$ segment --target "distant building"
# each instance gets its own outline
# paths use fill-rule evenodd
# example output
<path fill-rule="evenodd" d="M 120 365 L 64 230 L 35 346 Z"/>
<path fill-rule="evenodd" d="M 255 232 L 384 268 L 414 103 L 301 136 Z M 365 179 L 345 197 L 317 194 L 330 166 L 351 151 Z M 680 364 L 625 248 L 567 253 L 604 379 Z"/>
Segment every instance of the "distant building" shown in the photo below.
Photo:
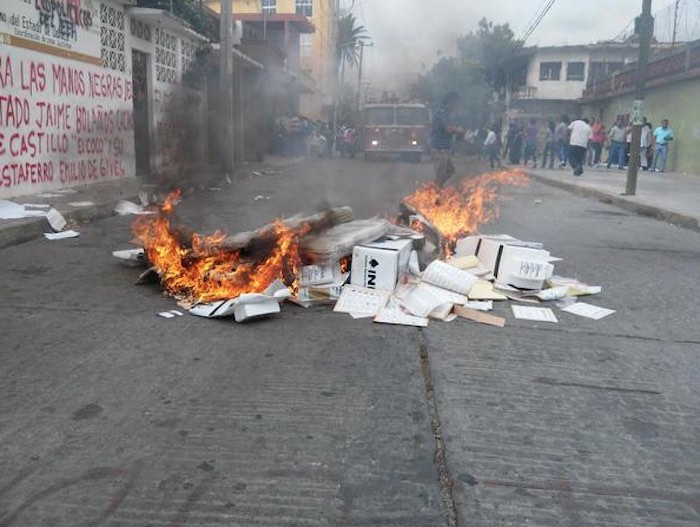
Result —
<path fill-rule="evenodd" d="M 338 9 L 338 0 L 231 0 L 234 20 L 244 27 L 242 45 L 251 45 L 263 41 L 268 45 L 277 48 L 284 55 L 284 68 L 296 81 L 292 95 L 296 99 L 291 103 L 292 109 L 313 118 L 329 117 L 332 105 L 331 95 L 334 85 L 334 76 L 336 40 L 335 32 Z M 221 10 L 219 0 L 205 0 L 205 5 L 217 13 Z"/>
<path fill-rule="evenodd" d="M 637 58 L 639 52 L 637 44 L 600 43 L 602 44 L 526 48 L 511 61 L 508 74 L 509 86 L 505 95 L 505 109 L 509 117 L 547 117 L 565 113 L 575 114 L 579 109 L 579 100 L 583 95 L 587 83 L 619 71 Z"/>
<path fill-rule="evenodd" d="M 646 71 L 645 115 L 655 127 L 663 119 L 669 119 L 676 136 L 669 151 L 669 169 L 694 174 L 700 174 L 700 106 L 697 101 L 700 90 L 700 40 L 688 44 L 657 52 L 650 61 Z M 602 78 L 590 79 L 580 102 L 585 115 L 599 118 L 609 125 L 619 116 L 627 121 L 633 108 L 636 77 L 636 64 Z"/>

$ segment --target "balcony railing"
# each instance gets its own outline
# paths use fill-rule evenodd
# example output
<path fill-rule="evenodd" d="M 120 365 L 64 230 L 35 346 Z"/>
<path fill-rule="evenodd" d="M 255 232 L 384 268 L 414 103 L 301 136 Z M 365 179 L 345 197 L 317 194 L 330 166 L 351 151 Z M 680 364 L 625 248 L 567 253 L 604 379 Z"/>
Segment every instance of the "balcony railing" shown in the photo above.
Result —
<path fill-rule="evenodd" d="M 683 47 L 679 47 L 677 50 L 664 52 L 663 56 L 652 60 L 648 65 L 646 75 L 647 84 L 660 84 L 692 70 L 700 70 L 700 40 Z M 633 90 L 635 86 L 637 77 L 637 68 L 635 64 L 621 71 L 606 77 L 596 79 L 589 82 L 584 92 L 583 99 L 592 99 L 604 97 Z"/>

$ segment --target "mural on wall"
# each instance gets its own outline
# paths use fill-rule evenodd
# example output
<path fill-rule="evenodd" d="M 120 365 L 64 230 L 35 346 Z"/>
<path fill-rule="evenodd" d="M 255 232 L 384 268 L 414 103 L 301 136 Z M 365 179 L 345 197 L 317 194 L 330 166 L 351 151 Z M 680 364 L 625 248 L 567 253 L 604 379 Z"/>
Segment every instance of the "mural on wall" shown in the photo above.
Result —
<path fill-rule="evenodd" d="M 15 0 L 3 4 L 0 19 L 0 31 L 9 36 L 0 47 L 0 197 L 9 197 L 124 177 L 133 176 L 133 97 L 131 79 L 126 75 L 124 46 L 107 48 L 104 36 L 105 29 L 115 31 L 104 17 L 114 11 L 124 18 L 123 11 L 89 0 Z M 105 59 L 105 50 L 120 59 L 110 64 Z M 73 55 L 81 60 L 72 60 Z"/>

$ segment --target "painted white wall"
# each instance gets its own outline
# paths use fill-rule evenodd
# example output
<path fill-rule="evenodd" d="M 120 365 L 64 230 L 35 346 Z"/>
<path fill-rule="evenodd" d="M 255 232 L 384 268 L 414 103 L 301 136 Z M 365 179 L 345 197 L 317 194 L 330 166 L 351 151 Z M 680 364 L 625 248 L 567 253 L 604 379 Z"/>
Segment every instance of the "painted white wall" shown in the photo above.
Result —
<path fill-rule="evenodd" d="M 157 81 L 153 27 L 151 43 L 131 36 L 129 17 L 122 2 L 115 0 L 57 0 L 48 1 L 3 0 L 0 4 L 0 198 L 8 198 L 110 180 L 135 177 L 132 75 L 132 46 L 150 54 L 149 86 L 152 93 L 149 101 L 152 168 L 158 171 L 168 171 L 168 156 L 174 146 L 167 142 L 173 135 L 164 116 L 168 99 L 177 91 L 183 68 L 182 42 L 197 43 L 186 31 L 170 30 L 176 37 L 176 83 Z M 102 4 L 124 15 L 123 32 L 124 46 L 117 54 L 124 65 L 115 70 L 102 66 L 102 53 L 108 51 L 101 43 L 101 28 L 114 31 L 109 21 L 101 22 Z M 203 115 L 203 99 L 188 93 L 195 114 Z M 66 6 L 78 3 L 78 10 L 61 10 Z"/>
<path fill-rule="evenodd" d="M 592 48 L 588 49 L 575 47 L 571 48 L 563 47 L 550 49 L 545 48 L 537 50 L 528 63 L 527 78 L 527 87 L 536 89 L 532 93 L 533 98 L 553 100 L 573 100 L 582 97 L 590 71 L 590 65 L 591 61 L 600 62 L 622 62 L 632 60 L 638 55 L 638 51 L 632 48 L 616 50 L 603 50 Z M 562 62 L 560 80 L 540 80 L 540 65 L 544 62 Z M 582 81 L 567 80 L 567 65 L 571 62 L 585 62 L 585 77 Z"/>

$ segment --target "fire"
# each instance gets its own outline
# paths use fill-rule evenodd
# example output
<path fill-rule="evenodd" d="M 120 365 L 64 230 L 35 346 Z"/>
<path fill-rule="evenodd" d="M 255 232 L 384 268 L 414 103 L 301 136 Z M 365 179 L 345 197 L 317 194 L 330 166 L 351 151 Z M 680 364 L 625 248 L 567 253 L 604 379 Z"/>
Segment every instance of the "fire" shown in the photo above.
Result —
<path fill-rule="evenodd" d="M 498 218 L 498 209 L 495 204 L 502 196 L 497 192 L 501 185 L 525 185 L 529 178 L 522 171 L 502 171 L 504 172 L 489 173 L 473 178 L 465 178 L 455 187 L 440 188 L 434 182 L 423 185 L 415 193 L 403 200 L 425 217 L 446 241 L 445 253 L 460 238 L 478 232 L 479 226 Z"/>
<path fill-rule="evenodd" d="M 227 236 L 219 230 L 210 236 L 192 235 L 191 249 L 183 245 L 180 235 L 171 229 L 171 215 L 180 197 L 179 191 L 175 191 L 166 198 L 157 216 L 140 216 L 134 222 L 132 228 L 136 237 L 142 244 L 149 260 L 159 274 L 162 283 L 168 293 L 191 302 L 209 302 L 234 298 L 242 294 L 263 292 L 274 280 L 280 279 L 286 284 L 294 287 L 301 263 L 300 238 L 308 231 L 306 227 L 296 230 L 290 229 L 279 220 L 272 225 L 270 233 L 274 241 L 272 248 L 264 257 L 253 262 L 245 261 L 239 252 L 210 249 L 219 245 Z"/>

